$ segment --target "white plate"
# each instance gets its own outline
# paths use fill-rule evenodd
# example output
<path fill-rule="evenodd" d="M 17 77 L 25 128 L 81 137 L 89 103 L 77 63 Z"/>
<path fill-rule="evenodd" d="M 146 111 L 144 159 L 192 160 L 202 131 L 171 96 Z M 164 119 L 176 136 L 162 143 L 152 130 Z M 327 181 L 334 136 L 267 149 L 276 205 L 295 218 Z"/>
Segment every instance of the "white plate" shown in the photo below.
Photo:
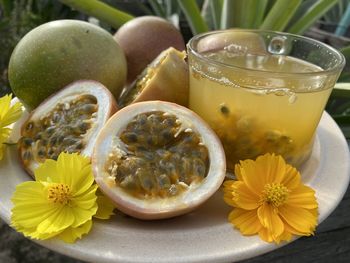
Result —
<path fill-rule="evenodd" d="M 66 244 L 58 240 L 39 241 L 38 243 L 48 248 L 75 258 L 92 262 L 230 262 L 250 258 L 281 247 L 276 245 L 263 242 L 257 237 L 244 237 L 228 223 L 227 218 L 230 208 L 223 203 L 222 194 L 219 190 L 211 199 L 195 212 L 177 218 L 157 221 L 142 221 L 127 217 L 120 214 L 107 221 L 95 220 L 92 231 L 81 240 L 72 245 Z M 335 208 L 341 200 L 346 191 L 349 181 L 349 151 L 345 138 L 336 124 L 327 113 L 324 113 L 317 131 L 317 136 L 311 157 L 301 170 L 303 181 L 315 189 L 319 205 L 319 222 L 323 221 Z M 17 157 L 16 146 L 8 147 L 4 160 L 0 162 L 0 217 L 9 224 L 10 218 L 10 212 L 12 205 L 10 199 L 15 187 L 18 183 L 31 179 L 21 168 Z M 14 134 L 18 130 L 16 124 Z"/>

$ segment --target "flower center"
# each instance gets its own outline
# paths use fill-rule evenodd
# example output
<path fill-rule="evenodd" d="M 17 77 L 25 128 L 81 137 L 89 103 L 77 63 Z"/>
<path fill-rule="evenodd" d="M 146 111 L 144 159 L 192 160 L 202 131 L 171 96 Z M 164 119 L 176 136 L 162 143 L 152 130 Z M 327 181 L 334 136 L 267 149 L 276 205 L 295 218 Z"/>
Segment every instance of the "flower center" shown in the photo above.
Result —
<path fill-rule="evenodd" d="M 48 200 L 54 203 L 59 203 L 63 205 L 65 205 L 68 203 L 69 203 L 71 196 L 70 189 L 68 185 L 60 183 L 53 183 L 48 186 Z"/>
<path fill-rule="evenodd" d="M 280 205 L 284 204 L 288 197 L 290 190 L 288 190 L 288 188 L 281 184 L 271 183 L 273 184 L 265 184 L 263 192 L 262 201 L 271 204 L 276 207 L 280 206 Z"/>

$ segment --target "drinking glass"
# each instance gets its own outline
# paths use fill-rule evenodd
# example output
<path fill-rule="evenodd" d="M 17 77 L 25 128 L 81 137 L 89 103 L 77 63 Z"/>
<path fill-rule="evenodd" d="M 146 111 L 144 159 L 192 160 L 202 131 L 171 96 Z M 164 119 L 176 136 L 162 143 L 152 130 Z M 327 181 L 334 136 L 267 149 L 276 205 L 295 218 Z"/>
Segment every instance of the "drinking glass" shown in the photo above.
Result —
<path fill-rule="evenodd" d="M 285 33 L 268 31 L 231 29 L 229 30 L 215 31 L 194 36 L 187 45 L 190 70 L 190 84 L 189 107 L 207 121 L 221 139 L 226 155 L 228 169 L 233 171 L 235 163 L 245 159 L 253 159 L 260 155 L 268 152 L 283 156 L 288 163 L 298 167 L 310 156 L 317 127 L 330 94 L 345 64 L 345 58 L 339 51 L 321 42 L 301 36 Z"/>

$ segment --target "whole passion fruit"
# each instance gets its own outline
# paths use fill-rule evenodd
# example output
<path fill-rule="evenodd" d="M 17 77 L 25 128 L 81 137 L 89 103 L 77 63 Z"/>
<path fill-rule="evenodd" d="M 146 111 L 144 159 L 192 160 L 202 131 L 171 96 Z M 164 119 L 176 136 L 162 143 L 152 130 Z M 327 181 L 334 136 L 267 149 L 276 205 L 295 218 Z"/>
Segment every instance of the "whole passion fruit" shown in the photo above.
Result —
<path fill-rule="evenodd" d="M 175 26 L 163 18 L 152 16 L 142 16 L 133 19 L 121 26 L 114 36 L 114 37 L 123 49 L 126 56 L 128 69 L 127 82 L 130 83 L 135 80 L 138 75 L 164 50 L 170 47 L 173 47 L 181 51 L 185 49 L 185 43 L 181 33 Z"/>
<path fill-rule="evenodd" d="M 21 138 L 18 145 L 20 158 L 26 171 L 31 175 L 38 165 L 48 159 L 56 159 L 61 152 L 77 152 L 87 156 L 91 156 L 96 139 L 98 133 L 111 115 L 117 111 L 116 102 L 112 94 L 101 84 L 97 82 L 88 80 L 75 82 L 53 95 L 42 103 L 31 113 L 21 129 Z"/>
<path fill-rule="evenodd" d="M 22 101 L 26 108 L 30 110 L 36 107 L 49 96 L 74 81 L 82 79 L 90 79 L 100 82 L 109 89 L 116 98 L 120 95 L 126 79 L 126 61 L 122 50 L 109 33 L 102 29 L 96 26 L 86 22 L 75 20 L 59 20 L 44 24 L 34 29 L 25 35 L 17 45 L 10 58 L 8 75 L 11 87 L 16 96 Z"/>
<path fill-rule="evenodd" d="M 186 53 L 181 52 L 171 47 L 161 52 L 157 57 L 138 77 L 133 83 L 124 90 L 117 103 L 122 107 L 123 107 L 132 103 L 151 100 L 159 100 L 173 102 L 184 106 L 188 106 L 189 86 L 189 77 L 188 66 L 185 61 Z"/>
<path fill-rule="evenodd" d="M 141 219 L 159 219 L 173 217 L 191 211 L 204 202 L 219 188 L 225 177 L 225 155 L 221 144 L 218 138 L 208 125 L 199 117 L 187 108 L 172 103 L 160 101 L 148 101 L 132 104 L 120 110 L 114 115 L 109 120 L 98 136 L 92 158 L 92 163 L 95 179 L 101 190 L 113 201 L 120 210 L 129 215 Z"/>

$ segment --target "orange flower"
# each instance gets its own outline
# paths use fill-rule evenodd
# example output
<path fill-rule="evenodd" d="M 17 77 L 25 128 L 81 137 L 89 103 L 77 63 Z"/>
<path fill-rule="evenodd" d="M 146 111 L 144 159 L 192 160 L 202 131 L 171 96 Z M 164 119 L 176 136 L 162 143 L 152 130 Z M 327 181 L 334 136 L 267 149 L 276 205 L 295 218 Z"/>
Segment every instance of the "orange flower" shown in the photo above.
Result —
<path fill-rule="evenodd" d="M 237 180 L 229 180 L 224 183 L 224 199 L 226 203 L 235 208 L 229 215 L 229 221 L 245 235 L 250 235 L 259 234 L 260 238 L 268 242 L 274 242 L 278 243 L 283 240 L 288 241 L 295 235 L 308 236 L 313 234 L 317 225 L 318 211 L 317 213 L 318 205 L 315 196 L 315 191 L 309 187 L 302 184 L 300 173 L 293 167 L 285 163 L 284 159 L 280 156 L 272 154 L 266 154 L 257 158 L 256 161 L 250 160 L 245 160 L 236 165 L 235 169 L 235 173 Z"/>

